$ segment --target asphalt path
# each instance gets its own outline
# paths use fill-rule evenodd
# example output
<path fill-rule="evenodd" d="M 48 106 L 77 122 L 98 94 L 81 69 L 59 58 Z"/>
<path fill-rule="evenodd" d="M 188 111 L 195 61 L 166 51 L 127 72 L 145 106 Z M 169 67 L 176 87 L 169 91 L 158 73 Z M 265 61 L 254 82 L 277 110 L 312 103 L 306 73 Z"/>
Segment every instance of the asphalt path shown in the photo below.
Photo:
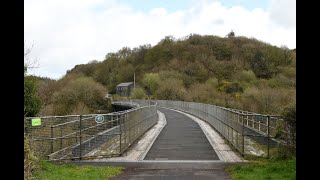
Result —
<path fill-rule="evenodd" d="M 219 159 L 216 153 L 208 140 L 199 125 L 194 121 L 185 115 L 174 111 L 162 108 L 158 108 L 158 110 L 165 114 L 167 123 L 160 133 L 145 157 L 144 160 L 219 160 Z"/>

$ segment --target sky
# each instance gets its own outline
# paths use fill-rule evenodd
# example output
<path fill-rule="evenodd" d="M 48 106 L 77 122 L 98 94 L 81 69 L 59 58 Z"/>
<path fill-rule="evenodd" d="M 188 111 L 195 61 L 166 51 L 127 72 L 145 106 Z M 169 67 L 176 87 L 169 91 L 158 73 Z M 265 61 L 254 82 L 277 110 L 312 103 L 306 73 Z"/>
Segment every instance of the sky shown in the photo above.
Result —
<path fill-rule="evenodd" d="M 170 35 L 176 38 L 181 38 L 190 34 L 213 35 L 224 37 L 232 30 L 239 36 L 253 37 L 264 42 L 280 47 L 285 46 L 291 49 L 296 48 L 296 0 L 290 0 L 66 0 L 24 0 L 24 39 L 26 47 L 32 47 L 29 59 L 36 59 L 38 67 L 28 70 L 28 74 L 57 79 L 61 78 L 77 64 L 85 64 L 93 60 L 103 61 L 106 54 L 110 52 L 116 52 L 123 47 L 128 47 L 132 48 L 147 44 L 155 45 L 166 36 Z"/>

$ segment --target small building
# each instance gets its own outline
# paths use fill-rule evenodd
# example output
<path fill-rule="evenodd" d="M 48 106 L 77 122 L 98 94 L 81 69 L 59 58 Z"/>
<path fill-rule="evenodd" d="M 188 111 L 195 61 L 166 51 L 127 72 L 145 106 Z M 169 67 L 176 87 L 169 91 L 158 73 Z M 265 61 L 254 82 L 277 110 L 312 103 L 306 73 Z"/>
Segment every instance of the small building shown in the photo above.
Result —
<path fill-rule="evenodd" d="M 120 83 L 120 84 L 116 86 L 116 94 L 120 96 L 130 96 L 131 93 L 133 89 L 134 85 L 134 83 L 132 82 L 127 82 L 123 83 Z"/>

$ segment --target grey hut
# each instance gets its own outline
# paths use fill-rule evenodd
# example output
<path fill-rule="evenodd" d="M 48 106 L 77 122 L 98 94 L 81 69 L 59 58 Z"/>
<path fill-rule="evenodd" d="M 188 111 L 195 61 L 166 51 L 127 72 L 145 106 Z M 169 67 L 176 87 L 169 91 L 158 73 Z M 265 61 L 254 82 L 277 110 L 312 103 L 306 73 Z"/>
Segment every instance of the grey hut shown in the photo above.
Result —
<path fill-rule="evenodd" d="M 132 90 L 134 85 L 133 82 L 126 82 L 124 83 L 120 83 L 120 84 L 116 86 L 116 94 L 120 96 L 130 96 L 130 94 Z"/>

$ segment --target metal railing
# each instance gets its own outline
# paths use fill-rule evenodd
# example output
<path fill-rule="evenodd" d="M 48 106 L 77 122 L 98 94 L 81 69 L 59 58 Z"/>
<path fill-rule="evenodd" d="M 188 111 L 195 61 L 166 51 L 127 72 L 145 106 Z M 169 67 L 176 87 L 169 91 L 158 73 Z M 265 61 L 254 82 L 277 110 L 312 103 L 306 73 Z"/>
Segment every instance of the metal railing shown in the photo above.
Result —
<path fill-rule="evenodd" d="M 148 106 L 142 106 L 137 104 L 133 104 L 131 109 L 124 111 L 105 114 L 70 115 L 64 116 L 26 117 L 25 119 L 25 133 L 31 141 L 32 149 L 41 156 L 49 160 L 58 160 L 96 158 L 119 156 L 138 138 L 147 130 L 155 124 L 158 119 L 157 117 L 156 102 L 148 103 Z M 32 121 L 40 118 L 41 124 L 32 124 Z M 122 103 L 119 101 L 118 105 Z"/>
<path fill-rule="evenodd" d="M 196 116 L 210 124 L 217 131 L 244 156 L 246 154 L 250 154 L 258 156 L 263 156 L 270 157 L 270 150 L 274 150 L 285 143 L 283 140 L 274 138 L 279 130 L 277 128 L 280 124 L 284 123 L 280 116 L 258 114 L 251 112 L 239 110 L 201 103 L 177 101 L 160 100 L 156 100 L 159 107 L 164 107 L 183 111 Z"/>

